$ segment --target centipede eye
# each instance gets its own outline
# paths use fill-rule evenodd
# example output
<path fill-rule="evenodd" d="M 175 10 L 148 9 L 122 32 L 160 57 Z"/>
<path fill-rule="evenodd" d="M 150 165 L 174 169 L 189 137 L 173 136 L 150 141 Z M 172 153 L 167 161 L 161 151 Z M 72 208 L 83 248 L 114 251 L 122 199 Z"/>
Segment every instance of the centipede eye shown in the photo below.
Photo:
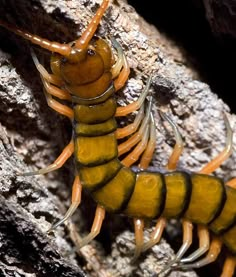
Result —
<path fill-rule="evenodd" d="M 89 50 L 88 48 L 87 53 L 89 56 L 94 56 L 96 54 L 94 50 L 90 49 Z"/>

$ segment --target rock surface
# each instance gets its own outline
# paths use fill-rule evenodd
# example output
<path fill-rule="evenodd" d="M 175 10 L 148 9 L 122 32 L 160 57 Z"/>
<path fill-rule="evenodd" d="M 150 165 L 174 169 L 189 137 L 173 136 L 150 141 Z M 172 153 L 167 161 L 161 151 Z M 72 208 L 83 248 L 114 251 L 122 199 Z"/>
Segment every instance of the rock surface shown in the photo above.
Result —
<path fill-rule="evenodd" d="M 61 226 L 52 235 L 45 234 L 50 225 L 61 218 L 70 204 L 71 185 L 73 181 L 73 161 L 68 161 L 62 170 L 44 176 L 26 177 L 15 176 L 18 171 L 28 171 L 44 167 L 52 162 L 71 138 L 71 123 L 48 108 L 43 94 L 39 76 L 30 57 L 29 44 L 22 39 L 1 28 L 0 61 L 0 214 L 0 275 L 6 276 L 15 273 L 21 276 L 88 276 L 150 276 L 155 272 L 159 272 L 175 253 L 164 240 L 145 255 L 135 264 L 130 264 L 134 242 L 132 222 L 125 218 L 108 215 L 98 240 L 76 252 L 73 242 L 76 235 L 74 228 L 83 236 L 87 233 L 91 225 L 95 206 L 88 197 L 84 194 L 81 207 L 73 218 L 76 228 L 70 221 L 66 227 Z M 164 110 L 178 126 L 184 140 L 185 148 L 180 160 L 179 167 L 194 171 L 198 171 L 223 149 L 226 138 L 223 112 L 227 113 L 231 126 L 235 130 L 235 115 L 229 114 L 229 107 L 212 92 L 207 84 L 200 81 L 197 71 L 188 64 L 187 58 L 181 48 L 143 20 L 132 7 L 121 1 L 114 1 L 108 9 L 96 34 L 109 39 L 112 35 L 120 42 L 131 66 L 130 78 L 125 88 L 118 92 L 117 96 L 119 105 L 124 105 L 137 99 L 144 87 L 148 76 L 153 75 L 151 91 L 154 99 L 153 109 L 157 132 L 157 144 L 152 166 L 159 168 L 166 165 L 174 144 L 174 135 L 169 125 L 160 119 L 158 109 Z M 54 41 L 67 42 L 74 40 L 82 31 L 97 8 L 100 1 L 90 0 L 51 1 L 21 0 L 4 2 L 0 5 L 0 18 L 23 29 Z M 226 180 L 236 175 L 235 153 L 215 172 Z M 46 66 L 49 56 L 46 51 L 35 48 L 40 59 Z M 173 271 L 170 276 L 196 276 L 195 272 L 185 272 Z M 175 224 L 168 236 L 174 240 L 179 231 Z M 148 239 L 147 232 L 144 239 Z"/>

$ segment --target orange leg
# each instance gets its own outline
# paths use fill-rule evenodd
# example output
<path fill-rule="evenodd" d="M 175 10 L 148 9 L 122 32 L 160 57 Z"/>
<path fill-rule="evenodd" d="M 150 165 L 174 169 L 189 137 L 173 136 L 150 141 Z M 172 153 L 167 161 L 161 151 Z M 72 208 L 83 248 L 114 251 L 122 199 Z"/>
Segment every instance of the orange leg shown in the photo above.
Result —
<path fill-rule="evenodd" d="M 139 168 L 144 169 L 146 169 L 149 165 L 153 157 L 154 149 L 155 151 L 156 141 L 156 133 L 154 120 L 152 114 L 151 115 L 150 132 L 149 140 L 145 151 L 144 152 L 142 156 L 139 164 Z"/>
<path fill-rule="evenodd" d="M 147 145 L 149 136 L 149 124 L 148 126 L 144 132 L 141 140 L 130 154 L 125 157 L 121 162 L 124 165 L 128 167 L 129 167 L 136 162 L 145 149 Z"/>
<path fill-rule="evenodd" d="M 232 179 L 226 183 L 226 185 L 236 189 L 236 178 L 234 178 Z"/>
<path fill-rule="evenodd" d="M 232 277 L 234 273 L 236 264 L 236 260 L 235 257 L 229 256 L 228 256 L 225 261 L 224 263 L 223 270 L 223 271 L 220 277 Z"/>
<path fill-rule="evenodd" d="M 72 139 L 69 144 L 65 147 L 59 157 L 50 165 L 45 168 L 36 171 L 23 173 L 18 173 L 18 175 L 26 176 L 30 176 L 35 175 L 45 174 L 58 169 L 63 166 L 65 162 L 69 159 L 74 152 L 74 143 Z"/>
<path fill-rule="evenodd" d="M 199 245 L 199 248 L 190 255 L 188 257 L 181 259 L 181 263 L 187 263 L 192 262 L 199 258 L 201 256 L 207 251 L 209 250 L 210 242 L 210 237 L 209 232 L 206 226 L 201 225 L 197 225 L 198 229 Z"/>
<path fill-rule="evenodd" d="M 174 132 L 175 137 L 176 141 L 173 151 L 168 161 L 167 168 L 167 169 L 172 170 L 176 169 L 179 158 L 183 151 L 183 141 L 177 126 L 166 114 L 161 111 L 159 111 L 162 118 L 167 121 L 171 126 Z"/>
<path fill-rule="evenodd" d="M 33 49 L 32 48 L 30 49 L 32 58 L 34 63 L 42 78 L 46 81 L 59 87 L 63 85 L 63 81 L 57 76 L 53 74 L 48 73 L 48 72 L 40 63 Z"/>
<path fill-rule="evenodd" d="M 183 226 L 183 243 L 179 250 L 175 256 L 175 258 L 163 268 L 160 273 L 168 271 L 170 271 L 172 266 L 173 265 L 179 262 L 182 257 L 186 252 L 189 248 L 192 243 L 192 232 L 193 226 L 191 222 L 187 220 L 183 220 L 182 224 Z"/>
<path fill-rule="evenodd" d="M 227 132 L 227 136 L 226 145 L 222 152 L 215 158 L 211 161 L 205 166 L 201 169 L 199 173 L 209 174 L 211 173 L 219 167 L 231 154 L 233 150 L 233 133 L 228 119 L 226 115 L 224 113 L 224 119 L 226 126 Z"/>
<path fill-rule="evenodd" d="M 116 134 L 116 138 L 119 139 L 126 137 L 136 132 L 138 128 L 139 127 L 141 122 L 144 117 L 144 105 L 142 105 L 133 123 L 130 124 L 122 128 L 118 128 L 115 133 Z"/>
<path fill-rule="evenodd" d="M 132 261 L 133 262 L 139 257 L 142 251 L 143 241 L 143 234 L 144 224 L 144 220 L 140 219 L 134 219 L 135 236 L 136 241 L 136 245 L 134 255 Z"/>
<path fill-rule="evenodd" d="M 60 225 L 70 218 L 73 214 L 79 205 L 81 201 L 81 198 L 82 186 L 80 182 L 79 176 L 77 174 L 74 180 L 72 191 L 72 201 L 71 205 L 63 218 L 52 226 L 48 231 L 48 233 L 49 233 L 54 230 Z"/>
<path fill-rule="evenodd" d="M 222 241 L 219 238 L 215 237 L 214 237 L 210 245 L 210 247 L 209 251 L 206 256 L 202 259 L 191 264 L 183 264 L 185 265 L 180 264 L 180 266 L 182 269 L 186 269 L 199 268 L 215 261 L 217 258 L 221 250 L 222 245 Z"/>
<path fill-rule="evenodd" d="M 160 241 L 163 232 L 167 222 L 165 218 L 162 218 L 158 219 L 158 220 L 154 230 L 151 235 L 150 240 L 143 245 L 142 252 L 143 252 L 152 247 Z"/>
<path fill-rule="evenodd" d="M 119 43 L 113 38 L 112 37 L 112 42 L 113 46 L 117 49 L 118 53 L 118 59 L 117 63 L 113 66 L 112 71 L 112 76 L 113 78 L 117 76 L 118 70 L 120 71 L 118 76 L 115 80 L 114 83 L 115 91 L 117 91 L 124 86 L 124 85 L 128 79 L 128 77 L 130 73 L 130 68 L 128 64 L 127 60 Z M 121 71 L 120 70 L 121 66 L 123 66 L 122 70 Z"/>
<path fill-rule="evenodd" d="M 96 211 L 94 221 L 91 230 L 91 232 L 79 242 L 79 248 L 81 248 L 86 245 L 96 237 L 99 233 L 101 229 L 102 223 L 105 217 L 105 209 L 102 207 L 98 205 L 96 209 Z"/>
<path fill-rule="evenodd" d="M 119 75 L 122 68 L 124 64 L 124 60 L 126 59 L 125 55 L 121 46 L 118 42 L 117 40 L 112 37 L 111 39 L 112 45 L 116 48 L 118 57 L 116 62 L 113 66 L 111 70 L 112 75 L 112 79 L 116 78 Z"/>
<path fill-rule="evenodd" d="M 62 104 L 52 98 L 51 95 L 45 92 L 45 96 L 47 101 L 48 106 L 59 113 L 67 117 L 72 120 L 73 120 L 74 116 L 74 111 L 70 108 L 65 105 Z"/>
<path fill-rule="evenodd" d="M 59 113 L 71 119 L 71 121 L 74 117 L 74 111 L 70 108 L 65 105 L 64 105 L 53 99 L 51 95 L 53 95 L 61 99 L 67 100 L 71 100 L 69 93 L 49 84 L 48 81 L 51 80 L 53 84 L 54 83 L 60 84 L 57 82 L 60 82 L 57 77 L 53 76 L 55 75 L 50 75 L 39 62 L 33 50 L 31 50 L 31 54 L 36 67 L 40 73 L 41 78 L 45 89 L 44 93 L 47 101 L 48 106 L 50 107 Z"/>
<path fill-rule="evenodd" d="M 41 79 L 43 83 L 45 89 L 47 93 L 56 97 L 63 100 L 67 100 L 71 101 L 71 96 L 68 92 L 61 89 L 55 86 L 62 86 L 63 84 L 62 80 L 55 75 L 51 74 L 48 73 L 44 67 L 40 64 L 38 59 L 36 55 L 32 49 L 31 50 L 31 55 L 35 65 L 40 74 Z"/>
<path fill-rule="evenodd" d="M 146 86 L 144 90 L 140 96 L 138 100 L 128 105 L 123 107 L 119 107 L 117 108 L 115 116 L 117 117 L 121 116 L 125 116 L 137 110 L 141 107 L 149 92 L 149 90 L 151 83 L 151 78 L 150 76 L 147 82 Z"/>
<path fill-rule="evenodd" d="M 147 112 L 138 131 L 133 135 L 126 141 L 125 142 L 118 145 L 118 150 L 119 156 L 127 152 L 142 139 L 143 136 L 148 125 L 150 114 Z M 149 110 L 150 112 L 150 109 Z"/>
<path fill-rule="evenodd" d="M 67 92 L 53 85 L 52 85 L 46 81 L 42 78 L 42 81 L 45 89 L 47 93 L 60 99 L 65 100 L 71 101 L 71 95 Z"/>

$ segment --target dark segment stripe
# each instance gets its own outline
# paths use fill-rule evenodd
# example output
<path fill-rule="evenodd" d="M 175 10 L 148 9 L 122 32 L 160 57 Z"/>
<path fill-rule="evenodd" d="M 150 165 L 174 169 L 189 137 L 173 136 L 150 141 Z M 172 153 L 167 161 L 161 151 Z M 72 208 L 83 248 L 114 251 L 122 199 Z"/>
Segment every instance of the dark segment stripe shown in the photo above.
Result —
<path fill-rule="evenodd" d="M 141 218 L 151 219 L 158 218 L 161 214 L 164 208 L 165 203 L 166 191 L 166 187 L 165 187 L 163 175 L 161 173 L 139 172 L 136 177 L 136 181 L 134 191 L 129 200 L 126 207 L 123 212 L 125 214 L 132 217 Z"/>
<path fill-rule="evenodd" d="M 103 164 L 117 157 L 118 153 L 117 145 L 117 141 L 114 133 L 110 133 L 110 134 L 102 136 L 90 137 L 84 137 L 80 136 L 76 138 L 75 139 L 75 157 L 77 164 L 78 167 L 85 166 L 94 166 Z"/>
<path fill-rule="evenodd" d="M 126 205 L 130 198 L 133 192 L 136 180 L 136 176 L 135 175 L 129 168 L 123 167 L 122 167 L 115 177 L 105 185 L 101 188 L 92 192 L 92 196 L 95 202 L 104 207 L 106 211 L 116 213 L 120 212 Z"/>
<path fill-rule="evenodd" d="M 235 189 L 228 186 L 226 186 L 226 200 L 222 206 L 221 211 L 217 218 L 214 219 L 211 223 L 209 227 L 215 234 L 221 234 L 231 228 L 236 222 L 236 191 Z"/>
<path fill-rule="evenodd" d="M 189 206 L 192 188 L 191 181 L 189 174 L 184 172 L 175 171 L 173 172 L 165 173 L 164 175 L 167 193 L 166 196 L 166 200 L 165 207 L 163 212 L 163 216 L 167 218 L 178 218 L 182 216 L 185 212 Z"/>
<path fill-rule="evenodd" d="M 117 127 L 116 120 L 113 118 L 111 118 L 106 121 L 102 123 L 94 124 L 90 124 L 80 123 L 76 124 L 74 129 L 77 136 L 89 136 L 89 137 L 105 135 L 107 134 L 115 131 Z"/>
<path fill-rule="evenodd" d="M 119 160 L 115 159 L 102 165 L 97 166 L 93 167 L 81 167 L 78 172 L 80 177 L 81 183 L 84 189 L 91 191 L 97 190 L 103 186 L 116 176 L 116 175 L 121 168 L 122 166 Z"/>
<path fill-rule="evenodd" d="M 188 208 L 183 216 L 194 223 L 204 224 L 207 225 L 218 215 L 222 207 L 222 203 L 225 199 L 225 191 L 224 184 L 221 179 L 213 176 L 202 174 L 194 174 L 191 174 L 192 190 L 191 197 Z"/>

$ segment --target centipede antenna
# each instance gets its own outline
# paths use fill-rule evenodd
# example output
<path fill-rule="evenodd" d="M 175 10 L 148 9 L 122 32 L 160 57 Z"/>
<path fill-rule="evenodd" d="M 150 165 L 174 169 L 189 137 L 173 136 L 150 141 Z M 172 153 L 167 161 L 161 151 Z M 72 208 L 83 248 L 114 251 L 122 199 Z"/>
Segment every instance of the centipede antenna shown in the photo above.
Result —
<path fill-rule="evenodd" d="M 86 29 L 81 36 L 75 43 L 75 47 L 81 50 L 85 49 L 93 36 L 99 24 L 102 17 L 106 10 L 109 3 L 109 0 L 103 0 L 103 1 L 96 13 L 89 24 Z"/>
<path fill-rule="evenodd" d="M 28 32 L 12 26 L 0 20 L 0 25 L 8 30 L 25 39 L 30 41 L 34 44 L 38 45 L 41 47 L 50 51 L 58 53 L 64 56 L 68 56 L 69 55 L 71 51 L 71 47 L 67 44 L 61 44 L 57 42 L 53 42 L 48 40 L 32 34 Z"/>

